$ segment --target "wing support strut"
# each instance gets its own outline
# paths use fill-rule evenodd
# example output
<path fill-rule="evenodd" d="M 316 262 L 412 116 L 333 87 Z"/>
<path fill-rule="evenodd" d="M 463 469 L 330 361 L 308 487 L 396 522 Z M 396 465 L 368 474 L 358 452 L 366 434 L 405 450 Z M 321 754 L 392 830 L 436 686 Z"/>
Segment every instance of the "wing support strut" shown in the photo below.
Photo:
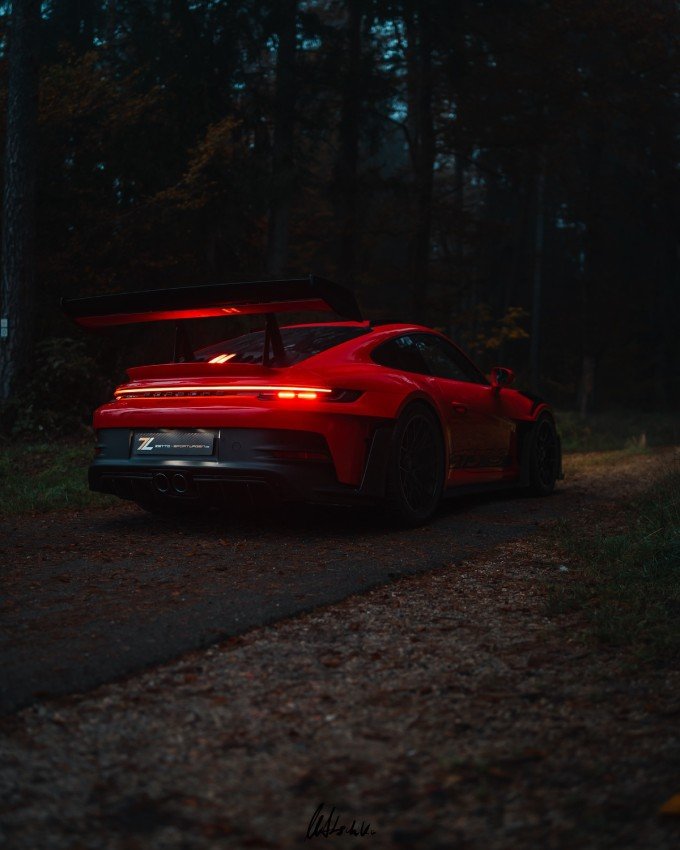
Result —
<path fill-rule="evenodd" d="M 279 365 L 284 365 L 285 361 L 285 353 L 280 330 L 275 313 L 267 313 L 266 318 L 265 335 L 262 365 L 266 366 L 274 364 Z"/>
<path fill-rule="evenodd" d="M 175 323 L 173 362 L 194 362 L 195 358 L 193 350 L 190 344 L 185 325 L 185 322 L 177 321 Z"/>

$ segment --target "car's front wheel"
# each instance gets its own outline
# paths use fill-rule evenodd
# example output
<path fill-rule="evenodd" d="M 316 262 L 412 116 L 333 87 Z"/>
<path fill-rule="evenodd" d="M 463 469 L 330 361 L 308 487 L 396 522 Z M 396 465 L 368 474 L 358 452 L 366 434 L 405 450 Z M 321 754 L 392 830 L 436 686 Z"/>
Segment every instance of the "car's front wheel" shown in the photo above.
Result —
<path fill-rule="evenodd" d="M 419 525 L 431 517 L 440 501 L 444 484 L 445 460 L 443 437 L 437 417 L 425 404 L 412 404 L 402 414 L 396 423 L 391 442 L 386 483 L 386 505 L 389 516 L 403 525 Z"/>
<path fill-rule="evenodd" d="M 529 446 L 529 489 L 533 494 L 542 496 L 551 494 L 554 489 L 561 465 L 560 450 L 560 444 L 554 422 L 549 415 L 543 414 L 535 423 Z"/>

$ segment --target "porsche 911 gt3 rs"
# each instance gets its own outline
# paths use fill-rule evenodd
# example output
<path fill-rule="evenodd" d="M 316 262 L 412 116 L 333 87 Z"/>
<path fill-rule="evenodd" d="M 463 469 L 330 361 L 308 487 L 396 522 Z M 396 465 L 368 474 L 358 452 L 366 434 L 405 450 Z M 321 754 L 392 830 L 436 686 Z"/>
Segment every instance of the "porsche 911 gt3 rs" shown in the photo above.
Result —
<path fill-rule="evenodd" d="M 443 495 L 486 488 L 523 487 L 538 495 L 549 495 L 561 473 L 561 450 L 552 409 L 544 400 L 512 388 L 513 371 L 496 366 L 487 378 L 447 336 L 418 324 L 364 322 L 351 291 L 315 276 L 302 279 L 185 287 L 62 301 L 64 311 L 82 326 L 92 328 L 140 322 L 174 321 L 175 350 L 172 362 L 128 369 L 129 381 L 116 389 L 115 398 L 95 411 L 96 455 L 89 471 L 90 488 L 133 500 L 150 511 L 180 511 L 262 497 L 307 502 L 379 504 L 405 525 L 424 522 L 433 514 Z M 184 327 L 189 319 L 245 315 L 263 316 L 263 328 L 193 351 Z M 311 311 L 334 311 L 338 320 L 279 326 L 278 314 Z"/>

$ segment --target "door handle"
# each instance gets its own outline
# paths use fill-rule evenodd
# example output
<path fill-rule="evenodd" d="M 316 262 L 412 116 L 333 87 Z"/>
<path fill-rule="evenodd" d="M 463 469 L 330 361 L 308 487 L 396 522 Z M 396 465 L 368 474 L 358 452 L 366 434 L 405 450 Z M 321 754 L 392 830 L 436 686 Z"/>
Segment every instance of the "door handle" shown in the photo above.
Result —
<path fill-rule="evenodd" d="M 452 408 L 455 412 L 459 414 L 463 414 L 467 413 L 468 407 L 464 404 L 452 402 Z"/>

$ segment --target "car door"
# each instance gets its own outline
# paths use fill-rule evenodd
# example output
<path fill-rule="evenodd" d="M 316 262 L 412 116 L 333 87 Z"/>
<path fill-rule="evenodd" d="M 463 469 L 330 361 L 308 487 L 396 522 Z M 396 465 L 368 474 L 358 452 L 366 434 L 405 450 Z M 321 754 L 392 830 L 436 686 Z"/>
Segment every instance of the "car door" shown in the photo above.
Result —
<path fill-rule="evenodd" d="M 448 483 L 470 483 L 501 479 L 511 460 L 511 447 L 515 424 L 503 414 L 502 404 L 497 388 L 493 387 L 465 355 L 446 339 L 436 334 L 418 333 L 411 336 L 434 380 L 434 385 L 447 416 L 449 425 L 451 466 Z"/>

